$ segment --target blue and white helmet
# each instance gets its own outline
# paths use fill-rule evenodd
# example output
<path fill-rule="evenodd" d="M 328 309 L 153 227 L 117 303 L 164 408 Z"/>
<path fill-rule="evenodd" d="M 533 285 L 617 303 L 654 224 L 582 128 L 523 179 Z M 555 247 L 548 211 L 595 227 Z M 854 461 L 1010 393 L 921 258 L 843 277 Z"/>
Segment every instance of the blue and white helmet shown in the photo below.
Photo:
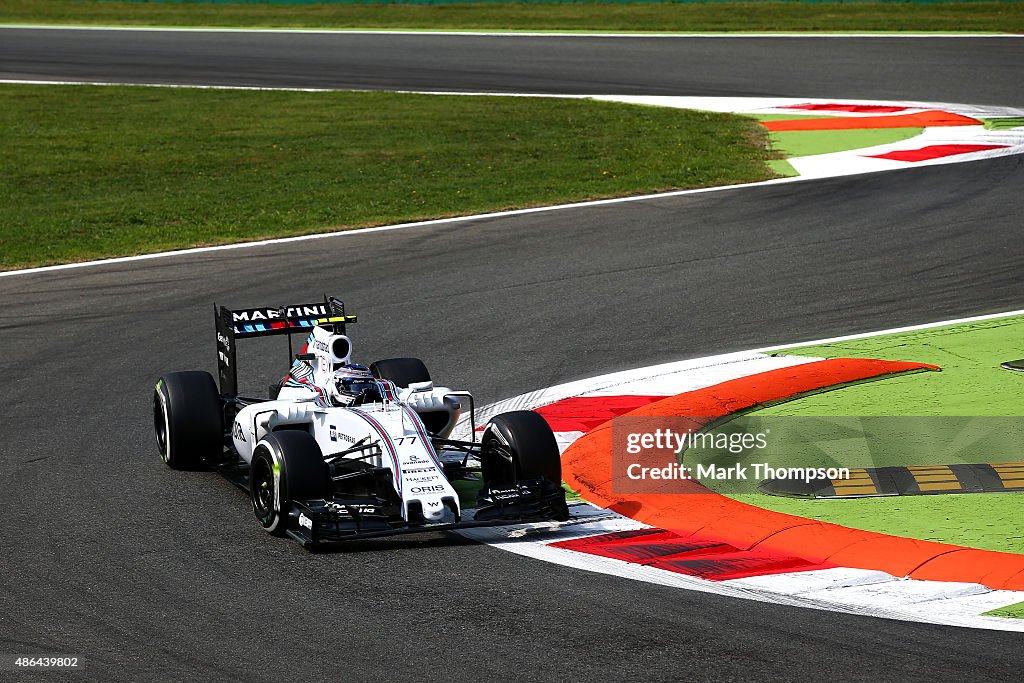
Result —
<path fill-rule="evenodd" d="M 347 363 L 339 365 L 335 368 L 333 378 L 335 401 L 340 405 L 350 405 L 357 402 L 361 403 L 370 401 L 381 400 L 379 387 L 377 381 L 367 367 L 356 364 Z"/>

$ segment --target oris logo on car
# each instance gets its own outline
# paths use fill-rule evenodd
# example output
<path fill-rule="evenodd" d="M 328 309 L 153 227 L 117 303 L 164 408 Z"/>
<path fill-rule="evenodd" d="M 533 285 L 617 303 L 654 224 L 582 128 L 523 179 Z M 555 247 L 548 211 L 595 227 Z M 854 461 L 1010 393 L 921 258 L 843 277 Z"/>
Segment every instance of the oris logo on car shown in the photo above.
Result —
<path fill-rule="evenodd" d="M 344 505 L 332 504 L 336 514 L 347 516 L 349 517 L 361 515 L 375 515 L 380 512 L 376 506 L 364 504 Z"/>
<path fill-rule="evenodd" d="M 440 485 L 422 486 L 415 486 L 410 489 L 410 492 L 414 494 L 435 493 L 445 492 L 445 486 L 438 484 Z"/>

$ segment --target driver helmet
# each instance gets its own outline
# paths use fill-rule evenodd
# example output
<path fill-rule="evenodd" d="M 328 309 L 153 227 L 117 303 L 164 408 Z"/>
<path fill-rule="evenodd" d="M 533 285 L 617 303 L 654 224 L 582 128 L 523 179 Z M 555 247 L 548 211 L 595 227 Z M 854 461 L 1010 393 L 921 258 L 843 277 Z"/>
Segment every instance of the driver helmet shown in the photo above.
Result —
<path fill-rule="evenodd" d="M 357 402 L 365 402 L 369 400 L 380 400 L 380 394 L 376 379 L 366 367 L 361 365 L 345 363 L 335 368 L 333 379 L 336 401 L 341 405 L 350 405 Z"/>

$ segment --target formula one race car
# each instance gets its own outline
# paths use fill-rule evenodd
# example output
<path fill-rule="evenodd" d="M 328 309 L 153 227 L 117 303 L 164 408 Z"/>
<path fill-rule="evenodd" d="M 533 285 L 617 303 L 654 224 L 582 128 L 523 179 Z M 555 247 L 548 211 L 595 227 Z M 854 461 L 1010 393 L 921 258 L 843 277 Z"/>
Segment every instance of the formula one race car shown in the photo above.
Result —
<path fill-rule="evenodd" d="M 157 382 L 154 395 L 154 423 L 160 456 L 172 468 L 214 467 L 250 494 L 256 520 L 270 533 L 293 538 L 308 547 L 321 543 L 429 530 L 568 519 L 558 448 L 548 424 L 534 411 L 509 412 L 492 418 L 477 441 L 473 399 L 469 393 L 435 386 L 424 364 L 416 358 L 391 358 L 364 366 L 352 363 L 352 343 L 345 333 L 346 325 L 357 321 L 337 298 L 325 297 L 323 303 L 235 310 L 215 306 L 219 391 L 210 373 L 199 371 L 168 373 Z M 237 390 L 236 343 L 240 339 L 286 334 L 292 363 L 286 378 L 270 386 L 270 399 L 241 397 Z M 474 514 L 463 510 L 455 482 L 479 485 Z M 449 439 L 468 402 L 472 441 Z M 297 354 L 292 353 L 292 334 L 309 335 Z"/>

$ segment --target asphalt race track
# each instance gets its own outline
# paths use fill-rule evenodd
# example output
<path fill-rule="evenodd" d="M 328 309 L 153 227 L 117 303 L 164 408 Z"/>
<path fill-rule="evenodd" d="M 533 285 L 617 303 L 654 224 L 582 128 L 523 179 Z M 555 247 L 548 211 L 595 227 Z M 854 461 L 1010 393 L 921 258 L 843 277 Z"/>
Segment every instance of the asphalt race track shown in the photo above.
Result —
<path fill-rule="evenodd" d="M 312 554 L 259 530 L 244 495 L 213 473 L 172 473 L 157 460 L 151 425 L 151 391 L 157 376 L 174 369 L 215 369 L 211 304 L 297 303 L 327 292 L 342 295 L 362 321 L 352 329 L 358 359 L 418 354 L 442 383 L 473 389 L 484 403 L 540 387 L 633 366 L 765 345 L 1020 308 L 1024 298 L 1024 252 L 1019 248 L 1024 180 L 1022 157 L 574 209 L 0 278 L 0 343 L 5 395 L 2 435 L 3 539 L 0 557 L 0 654 L 75 654 L 87 667 L 69 680 L 573 680 L 842 679 L 1019 680 L 1021 636 L 839 615 L 685 592 L 546 564 L 443 535 L 365 543 L 343 552 Z M 0 30 L 0 77 L 389 88 L 890 98 L 1024 106 L 1019 76 L 1024 39 L 560 39 Z M 254 391 L 281 374 L 287 361 L 283 339 L 244 345 L 238 357 Z"/>
<path fill-rule="evenodd" d="M 1019 83 L 1024 46 L 1019 38 L 771 38 L 703 38 L 529 37 L 286 33 L 70 31 L 3 29 L 0 47 L 0 79 L 86 80 L 221 85 L 604 94 L 831 97 L 933 101 L 1020 106 L 1024 99 Z"/>

